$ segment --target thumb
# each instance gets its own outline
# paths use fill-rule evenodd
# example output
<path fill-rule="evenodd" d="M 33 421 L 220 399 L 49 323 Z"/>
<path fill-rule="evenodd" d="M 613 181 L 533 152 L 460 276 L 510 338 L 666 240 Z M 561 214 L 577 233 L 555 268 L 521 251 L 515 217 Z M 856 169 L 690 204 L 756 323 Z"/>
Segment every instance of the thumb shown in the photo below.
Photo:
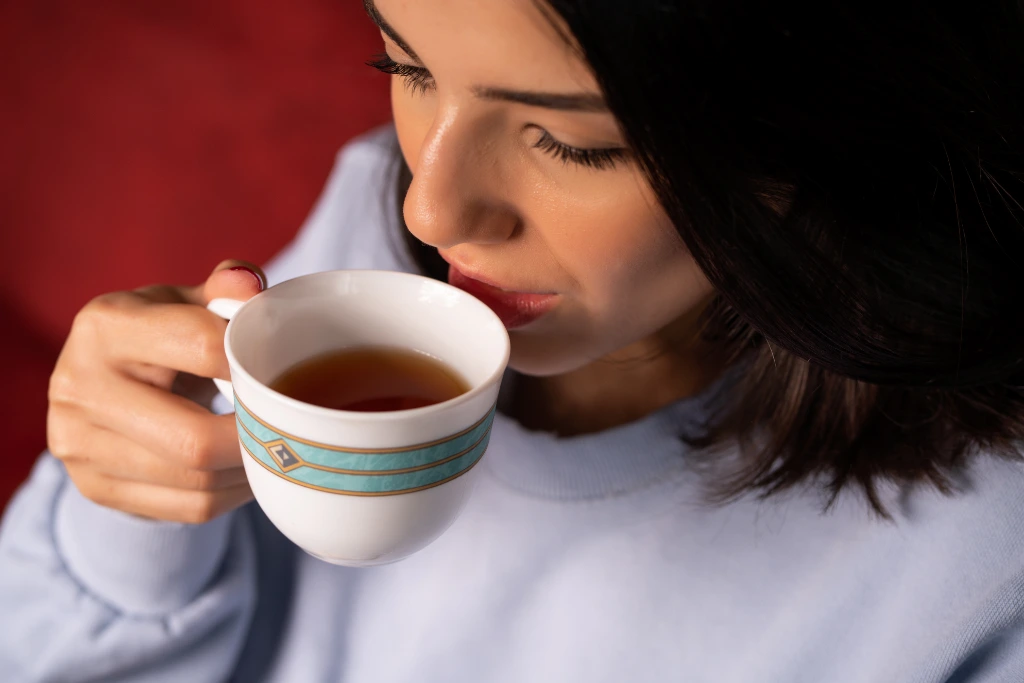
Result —
<path fill-rule="evenodd" d="M 199 289 L 200 297 L 204 306 L 215 298 L 228 298 L 242 301 L 246 301 L 266 288 L 266 277 L 262 270 L 257 266 L 247 262 L 238 260 L 226 260 L 219 264 Z"/>

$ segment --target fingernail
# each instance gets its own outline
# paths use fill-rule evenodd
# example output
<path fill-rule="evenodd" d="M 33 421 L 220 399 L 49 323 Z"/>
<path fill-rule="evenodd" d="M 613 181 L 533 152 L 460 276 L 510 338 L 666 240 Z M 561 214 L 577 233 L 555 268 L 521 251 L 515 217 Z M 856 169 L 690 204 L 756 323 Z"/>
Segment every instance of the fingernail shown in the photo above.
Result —
<path fill-rule="evenodd" d="M 243 271 L 251 275 L 256 281 L 259 291 L 263 291 L 267 286 L 260 275 L 252 269 L 244 266 L 235 266 L 237 267 L 232 267 L 228 270 L 235 271 Z"/>

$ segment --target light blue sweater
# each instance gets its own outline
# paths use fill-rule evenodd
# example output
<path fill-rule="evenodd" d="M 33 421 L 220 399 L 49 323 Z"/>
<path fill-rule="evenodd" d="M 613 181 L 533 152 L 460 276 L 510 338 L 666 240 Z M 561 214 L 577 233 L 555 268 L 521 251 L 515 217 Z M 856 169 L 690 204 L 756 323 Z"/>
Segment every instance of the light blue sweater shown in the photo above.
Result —
<path fill-rule="evenodd" d="M 875 520 L 857 495 L 843 495 L 834 511 L 822 514 L 822 496 L 812 488 L 767 503 L 747 498 L 719 508 L 701 504 L 700 483 L 677 436 L 678 423 L 696 416 L 700 400 L 690 400 L 618 429 L 568 440 L 528 431 L 499 415 L 475 493 L 463 515 L 441 539 L 403 563 L 363 570 L 330 566 L 300 552 L 274 529 L 254 504 L 201 527 L 149 522 L 96 506 L 79 495 L 59 463 L 45 454 L 7 512 L 0 533 L 0 681 L 28 681 L 213 681 L 481 683 L 682 681 L 692 683 L 1023 683 L 1024 668 L 1024 466 L 980 457 L 965 478 L 963 493 L 948 498 L 928 489 L 884 492 L 896 522 Z M 273 266 L 271 280 L 340 267 L 410 268 L 388 241 L 393 208 L 382 196 L 392 132 L 386 131 L 348 146 L 305 230 Z"/>

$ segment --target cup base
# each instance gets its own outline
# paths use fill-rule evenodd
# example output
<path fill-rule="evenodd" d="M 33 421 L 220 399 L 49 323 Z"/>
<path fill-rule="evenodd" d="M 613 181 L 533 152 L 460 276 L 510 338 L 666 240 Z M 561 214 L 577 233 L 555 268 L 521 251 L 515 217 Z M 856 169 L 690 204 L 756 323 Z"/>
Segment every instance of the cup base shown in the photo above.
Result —
<path fill-rule="evenodd" d="M 338 566 L 361 568 L 379 566 L 396 563 L 405 557 L 399 557 L 377 558 L 361 560 L 354 560 L 326 557 L 310 551 L 303 549 L 307 554 L 321 561 Z"/>
<path fill-rule="evenodd" d="M 358 496 L 327 492 L 305 487 L 277 475 L 258 462 L 242 447 L 242 458 L 249 483 L 257 503 L 270 522 L 298 547 L 313 557 L 337 566 L 368 567 L 388 564 L 404 559 L 433 542 L 456 520 L 471 492 L 478 470 L 474 466 L 460 476 L 437 486 L 409 493 L 380 496 Z"/>

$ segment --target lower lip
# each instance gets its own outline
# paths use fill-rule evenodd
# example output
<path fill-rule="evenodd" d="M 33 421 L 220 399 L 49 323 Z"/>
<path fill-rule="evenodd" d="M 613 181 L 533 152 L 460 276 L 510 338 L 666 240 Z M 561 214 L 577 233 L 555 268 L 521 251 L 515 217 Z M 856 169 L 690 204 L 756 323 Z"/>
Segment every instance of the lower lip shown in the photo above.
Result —
<path fill-rule="evenodd" d="M 538 294 L 506 291 L 471 278 L 450 265 L 448 279 L 451 285 L 472 295 L 489 307 L 501 320 L 507 329 L 512 329 L 522 327 L 533 322 L 549 312 L 556 302 L 557 295 L 549 294 Z"/>

